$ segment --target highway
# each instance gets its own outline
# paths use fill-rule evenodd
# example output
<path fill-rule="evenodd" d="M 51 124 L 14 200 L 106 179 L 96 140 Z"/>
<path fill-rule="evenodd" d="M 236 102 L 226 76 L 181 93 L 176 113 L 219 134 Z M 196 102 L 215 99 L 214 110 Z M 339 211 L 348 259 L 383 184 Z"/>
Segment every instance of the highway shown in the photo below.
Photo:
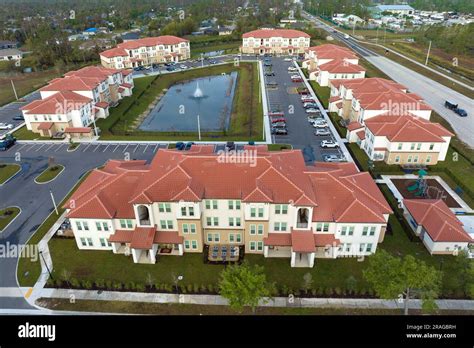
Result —
<path fill-rule="evenodd" d="M 432 107 L 435 112 L 448 121 L 455 131 L 458 137 L 472 148 L 474 148 L 474 103 L 472 99 L 445 86 L 425 76 L 403 66 L 360 45 L 356 40 L 351 37 L 347 38 L 340 32 L 314 17 L 310 18 L 306 13 L 305 18 L 312 21 L 316 26 L 329 32 L 331 36 L 337 40 L 341 41 L 373 65 L 382 71 L 393 80 L 406 86 L 410 91 L 419 95 Z M 460 117 L 452 111 L 443 107 L 446 100 L 459 105 L 459 107 L 466 110 L 469 115 L 466 117 Z"/>

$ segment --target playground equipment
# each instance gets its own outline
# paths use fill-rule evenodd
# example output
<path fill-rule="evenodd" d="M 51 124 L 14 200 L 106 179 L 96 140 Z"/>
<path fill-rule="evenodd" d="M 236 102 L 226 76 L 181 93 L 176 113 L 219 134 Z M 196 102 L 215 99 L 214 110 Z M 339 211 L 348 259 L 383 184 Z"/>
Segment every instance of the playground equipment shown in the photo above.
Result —
<path fill-rule="evenodd" d="M 438 187 L 432 186 L 428 186 L 426 192 L 426 198 L 430 199 L 434 199 L 439 200 L 439 199 L 444 200 L 447 198 L 447 194 L 445 190 L 437 188 Z"/>
<path fill-rule="evenodd" d="M 407 188 L 408 192 L 414 192 L 414 196 L 417 197 L 421 197 L 425 198 L 427 196 L 428 186 L 425 177 L 427 173 L 425 170 L 422 169 L 418 171 L 418 178 L 414 184 L 408 187 Z"/>

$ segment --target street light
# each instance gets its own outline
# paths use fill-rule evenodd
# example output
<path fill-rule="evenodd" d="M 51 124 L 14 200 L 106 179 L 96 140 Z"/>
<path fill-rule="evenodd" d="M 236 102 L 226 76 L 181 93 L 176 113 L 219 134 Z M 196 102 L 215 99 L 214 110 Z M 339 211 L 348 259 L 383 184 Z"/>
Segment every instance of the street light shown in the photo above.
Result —
<path fill-rule="evenodd" d="M 49 190 L 50 194 L 54 207 L 56 214 L 59 215 L 59 214 L 56 203 L 54 197 L 52 190 L 51 189 Z"/>
<path fill-rule="evenodd" d="M 200 121 L 200 117 L 198 113 L 197 117 L 198 131 L 199 142 L 200 140 L 201 142 L 201 134 Z"/>
<path fill-rule="evenodd" d="M 179 295 L 179 291 L 178 282 L 182 280 L 183 280 L 184 277 L 181 275 L 179 275 L 179 276 L 175 278 L 175 285 L 177 294 Z"/>
<path fill-rule="evenodd" d="M 51 278 L 51 279 L 55 280 L 54 279 L 50 270 L 44 258 L 43 253 L 42 251 L 39 251 L 40 255 L 41 256 L 44 263 Z"/>

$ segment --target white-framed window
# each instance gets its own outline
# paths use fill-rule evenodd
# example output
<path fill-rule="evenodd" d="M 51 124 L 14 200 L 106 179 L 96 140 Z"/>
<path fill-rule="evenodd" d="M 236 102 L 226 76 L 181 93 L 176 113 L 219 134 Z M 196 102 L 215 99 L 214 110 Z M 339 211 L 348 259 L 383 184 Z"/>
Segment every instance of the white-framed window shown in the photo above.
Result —
<path fill-rule="evenodd" d="M 184 243 L 184 248 L 186 249 L 190 249 L 190 241 L 189 240 L 185 240 Z"/>
<path fill-rule="evenodd" d="M 86 239 L 82 237 L 80 239 L 82 247 L 83 246 L 87 246 Z"/>
<path fill-rule="evenodd" d="M 426 158 L 426 161 L 424 162 L 429 163 L 431 162 L 431 155 L 428 155 Z"/>
<path fill-rule="evenodd" d="M 262 241 L 258 241 L 257 244 L 257 249 L 258 251 L 262 251 L 263 249 L 263 243 Z"/>
<path fill-rule="evenodd" d="M 359 252 L 364 252 L 365 250 L 365 244 L 363 243 L 362 242 L 359 246 Z"/>
<path fill-rule="evenodd" d="M 257 234 L 259 235 L 263 235 L 264 233 L 264 228 L 263 224 L 258 224 L 257 229 Z"/>
<path fill-rule="evenodd" d="M 169 203 L 160 203 L 158 204 L 159 210 L 159 212 L 167 212 L 167 213 L 171 212 L 171 204 Z"/>
<path fill-rule="evenodd" d="M 218 217 L 214 217 L 213 220 L 213 226 L 218 226 L 219 225 L 219 221 Z"/>
<path fill-rule="evenodd" d="M 397 155 L 395 158 L 395 163 L 399 163 L 400 161 L 400 156 Z"/>
<path fill-rule="evenodd" d="M 208 233 L 207 236 L 207 242 L 212 242 L 213 240 L 213 235 L 210 233 Z"/>
<path fill-rule="evenodd" d="M 252 251 L 255 251 L 256 249 L 256 242 L 254 241 L 250 241 L 249 245 L 249 249 Z"/>
<path fill-rule="evenodd" d="M 276 205 L 275 206 L 275 214 L 287 214 L 288 212 L 288 205 L 286 204 L 278 204 Z"/>
<path fill-rule="evenodd" d="M 274 230 L 277 231 L 287 231 L 287 223 L 285 222 L 275 222 L 274 225 Z"/>
<path fill-rule="evenodd" d="M 120 224 L 121 228 L 132 228 L 132 220 L 130 219 L 120 219 Z"/>
<path fill-rule="evenodd" d="M 93 242 L 91 238 L 86 238 L 88 246 L 92 247 L 93 246 Z"/>
<path fill-rule="evenodd" d="M 183 224 L 182 227 L 183 234 L 188 234 L 189 232 L 189 228 L 188 224 Z"/>
<path fill-rule="evenodd" d="M 368 243 L 366 247 L 366 252 L 371 252 L 372 250 L 372 243 Z"/>
<path fill-rule="evenodd" d="M 102 247 L 106 247 L 107 246 L 106 239 L 104 238 L 100 238 L 100 243 Z"/>
<path fill-rule="evenodd" d="M 251 224 L 250 227 L 250 232 L 248 232 L 252 235 L 255 235 L 256 233 L 256 226 L 255 224 Z"/>
<path fill-rule="evenodd" d="M 319 232 L 328 232 L 329 230 L 329 223 L 317 223 L 316 226 L 316 231 Z"/>
<path fill-rule="evenodd" d="M 250 215 L 252 218 L 256 217 L 256 208 L 252 207 L 251 209 L 250 207 Z"/>
<path fill-rule="evenodd" d="M 191 240 L 191 247 L 193 250 L 197 250 L 198 246 L 197 245 L 197 241 L 195 240 Z"/>
<path fill-rule="evenodd" d="M 196 224 L 193 223 L 189 225 L 190 227 L 190 233 L 192 234 L 196 234 Z"/>
<path fill-rule="evenodd" d="M 214 236 L 214 242 L 220 242 L 220 235 L 219 233 L 215 233 Z"/>
<path fill-rule="evenodd" d="M 261 218 L 264 216 L 264 208 L 259 207 L 258 210 L 258 217 Z"/>
<path fill-rule="evenodd" d="M 434 148 L 434 144 L 433 143 L 429 145 L 429 150 L 433 150 Z"/>
<path fill-rule="evenodd" d="M 376 227 L 374 226 L 372 226 L 370 227 L 369 236 L 373 236 L 375 235 Z"/>

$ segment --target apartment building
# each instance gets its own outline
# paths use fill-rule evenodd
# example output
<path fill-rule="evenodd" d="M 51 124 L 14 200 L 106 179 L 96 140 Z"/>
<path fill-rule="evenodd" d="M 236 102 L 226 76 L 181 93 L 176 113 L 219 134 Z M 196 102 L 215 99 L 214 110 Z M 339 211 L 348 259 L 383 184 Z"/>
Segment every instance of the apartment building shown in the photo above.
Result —
<path fill-rule="evenodd" d="M 225 161 L 221 154 L 215 153 L 213 146 L 193 146 L 190 151 L 160 149 L 150 164 L 140 161 L 110 161 L 101 169 L 94 170 L 74 193 L 66 207 L 78 248 L 82 250 L 109 250 L 116 254 L 130 255 L 135 263 L 155 263 L 158 256 L 206 252 L 216 245 L 240 246 L 249 254 L 259 254 L 263 257 L 287 257 L 292 267 L 313 267 L 317 259 L 370 255 L 376 251 L 378 243 L 383 241 L 389 215 L 392 211 L 369 174 L 359 172 L 354 163 L 318 163 L 307 167 L 300 150 L 269 152 L 265 146 L 247 146 L 245 150 L 252 160 L 247 162 Z"/>
<path fill-rule="evenodd" d="M 133 68 L 141 66 L 149 66 L 153 64 L 184 61 L 190 58 L 190 45 L 189 40 L 184 39 L 174 36 L 165 35 L 165 36 L 142 38 L 144 39 L 131 40 L 124 42 L 109 50 L 104 51 L 100 53 L 101 63 L 105 68 L 120 69 Z"/>
<path fill-rule="evenodd" d="M 474 240 L 465 230 L 462 223 L 450 209 L 443 200 L 425 199 L 406 199 L 402 201 L 402 207 L 404 211 L 404 216 L 416 235 L 420 238 L 425 246 L 432 255 L 442 254 L 447 255 L 457 255 L 459 251 L 468 249 L 469 245 L 474 243 Z"/>
<path fill-rule="evenodd" d="M 365 77 L 365 70 L 362 66 L 358 65 L 359 58 L 354 52 L 347 48 L 332 44 L 325 44 L 320 46 L 310 47 L 305 54 L 305 59 L 302 64 L 302 67 L 308 69 L 308 76 L 310 80 L 314 80 L 321 86 L 328 86 L 331 80 L 344 80 L 361 79 Z"/>
<path fill-rule="evenodd" d="M 291 29 L 260 29 L 249 32 L 242 35 L 242 46 L 240 47 L 241 53 L 245 54 L 258 55 L 270 54 L 275 55 L 293 55 L 304 54 L 310 45 L 310 35 L 302 31 Z"/>
<path fill-rule="evenodd" d="M 109 114 L 109 107 L 117 105 L 118 101 L 124 97 L 132 94 L 134 84 L 131 71 L 108 69 L 101 67 L 86 67 L 79 70 L 68 72 L 64 77 L 51 80 L 48 85 L 40 89 L 41 100 L 36 100 L 21 108 L 24 116 L 27 129 L 46 137 L 50 137 L 60 132 L 68 134 L 72 137 L 81 137 L 94 135 L 90 126 L 96 118 L 107 118 Z"/>
<path fill-rule="evenodd" d="M 347 139 L 351 142 L 356 142 L 366 153 L 370 159 L 377 161 L 384 161 L 388 164 L 408 165 L 413 164 L 434 165 L 441 161 L 445 160 L 451 138 L 453 134 L 441 125 L 412 115 L 405 115 L 401 116 L 393 115 L 382 115 L 373 117 L 365 121 L 365 126 L 357 122 L 352 122 L 347 128 Z"/>

